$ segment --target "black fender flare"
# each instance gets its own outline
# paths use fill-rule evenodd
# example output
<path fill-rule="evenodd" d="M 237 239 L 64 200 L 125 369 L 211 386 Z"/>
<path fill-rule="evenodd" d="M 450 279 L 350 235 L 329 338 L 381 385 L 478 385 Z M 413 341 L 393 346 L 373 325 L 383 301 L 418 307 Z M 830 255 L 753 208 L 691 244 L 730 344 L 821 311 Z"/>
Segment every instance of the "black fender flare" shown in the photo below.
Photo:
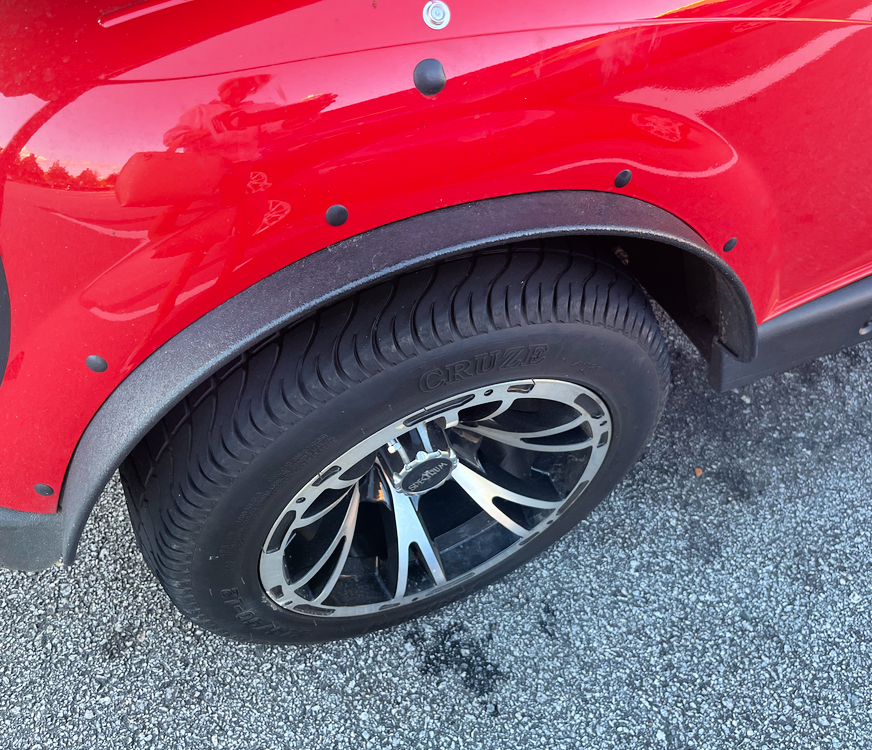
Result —
<path fill-rule="evenodd" d="M 316 308 L 360 287 L 438 259 L 488 247 L 537 238 L 576 235 L 627 237 L 670 245 L 703 259 L 714 271 L 733 325 L 731 348 L 743 362 L 754 358 L 757 346 L 757 327 L 752 304 L 740 279 L 697 233 L 675 216 L 651 204 L 622 195 L 590 191 L 548 191 L 507 196 L 445 208 L 386 225 L 345 240 L 314 253 L 270 275 L 213 309 L 173 337 L 141 363 L 109 396 L 86 427 L 70 462 L 59 500 L 63 531 L 61 557 L 71 565 L 87 518 L 109 479 L 130 451 L 179 400 L 220 367 L 274 331 L 308 315 Z"/>

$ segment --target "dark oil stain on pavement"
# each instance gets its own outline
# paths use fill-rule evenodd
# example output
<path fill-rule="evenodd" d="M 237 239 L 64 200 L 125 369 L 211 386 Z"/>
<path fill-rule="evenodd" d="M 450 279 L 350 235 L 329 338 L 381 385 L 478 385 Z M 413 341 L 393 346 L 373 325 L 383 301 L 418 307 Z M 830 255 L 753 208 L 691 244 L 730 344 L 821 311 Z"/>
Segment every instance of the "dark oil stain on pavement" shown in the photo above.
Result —
<path fill-rule="evenodd" d="M 439 675 L 449 671 L 459 673 L 463 686 L 478 696 L 483 697 L 495 690 L 498 682 L 503 676 L 498 666 L 487 656 L 484 642 L 480 639 L 470 636 L 463 623 L 455 623 L 430 631 L 426 631 L 418 625 L 413 625 L 404 636 L 406 642 L 412 644 L 421 657 L 420 670 L 423 675 Z"/>

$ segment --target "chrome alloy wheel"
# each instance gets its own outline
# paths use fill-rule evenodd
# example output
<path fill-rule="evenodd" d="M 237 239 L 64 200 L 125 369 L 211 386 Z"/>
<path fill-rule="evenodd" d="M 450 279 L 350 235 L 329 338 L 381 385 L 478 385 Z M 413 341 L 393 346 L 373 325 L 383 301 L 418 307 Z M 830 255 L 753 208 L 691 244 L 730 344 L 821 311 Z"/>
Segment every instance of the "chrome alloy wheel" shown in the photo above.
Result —
<path fill-rule="evenodd" d="M 607 407 L 597 395 L 583 386 L 560 380 L 532 379 L 499 383 L 437 402 L 367 437 L 309 481 L 282 510 L 262 546 L 259 563 L 260 582 L 273 603 L 306 616 L 349 617 L 365 615 L 421 600 L 480 575 L 506 558 L 544 530 L 579 497 L 601 467 L 609 449 L 613 426 Z"/>

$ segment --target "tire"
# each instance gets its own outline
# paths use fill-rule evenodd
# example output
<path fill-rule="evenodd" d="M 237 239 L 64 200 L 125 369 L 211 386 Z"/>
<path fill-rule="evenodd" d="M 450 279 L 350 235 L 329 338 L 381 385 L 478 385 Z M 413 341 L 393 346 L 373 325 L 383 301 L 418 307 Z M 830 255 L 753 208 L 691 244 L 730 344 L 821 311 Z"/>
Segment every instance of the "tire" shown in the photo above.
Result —
<path fill-rule="evenodd" d="M 669 353 L 645 294 L 606 253 L 582 254 L 553 239 L 547 247 L 505 248 L 444 262 L 365 289 L 272 336 L 215 374 L 170 411 L 123 463 L 121 473 L 133 525 L 145 558 L 177 607 L 198 626 L 238 639 L 279 643 L 306 643 L 355 636 L 407 620 L 489 584 L 543 550 L 585 517 L 630 469 L 652 434 L 666 398 L 669 380 Z"/>

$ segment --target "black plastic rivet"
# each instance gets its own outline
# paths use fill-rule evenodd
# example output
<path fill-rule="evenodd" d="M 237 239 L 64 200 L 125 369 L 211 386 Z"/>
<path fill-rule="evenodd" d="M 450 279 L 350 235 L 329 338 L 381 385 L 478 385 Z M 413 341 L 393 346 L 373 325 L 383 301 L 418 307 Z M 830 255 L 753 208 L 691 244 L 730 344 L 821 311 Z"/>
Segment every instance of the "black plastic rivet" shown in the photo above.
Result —
<path fill-rule="evenodd" d="M 330 207 L 326 212 L 326 221 L 333 226 L 340 226 L 346 222 L 348 218 L 348 210 L 342 205 L 337 204 Z"/>
<path fill-rule="evenodd" d="M 33 487 L 37 493 L 44 496 L 50 496 L 54 494 L 53 488 L 45 484 L 37 484 Z"/>
<path fill-rule="evenodd" d="M 732 250 L 737 244 L 739 238 L 733 237 L 726 242 L 723 248 L 724 252 L 728 252 Z"/>
<path fill-rule="evenodd" d="M 426 96 L 432 96 L 437 94 L 442 91 L 446 84 L 447 80 L 443 66 L 438 60 L 432 59 L 424 59 L 414 69 L 413 77 L 414 85 L 420 93 Z"/>
<path fill-rule="evenodd" d="M 108 365 L 105 359 L 97 355 L 89 355 L 86 359 L 86 366 L 93 371 L 98 373 L 106 371 L 108 367 Z"/>
<path fill-rule="evenodd" d="M 625 187 L 631 181 L 632 175 L 631 170 L 625 169 L 618 173 L 618 174 L 615 178 L 614 183 L 616 187 L 621 188 Z"/>

